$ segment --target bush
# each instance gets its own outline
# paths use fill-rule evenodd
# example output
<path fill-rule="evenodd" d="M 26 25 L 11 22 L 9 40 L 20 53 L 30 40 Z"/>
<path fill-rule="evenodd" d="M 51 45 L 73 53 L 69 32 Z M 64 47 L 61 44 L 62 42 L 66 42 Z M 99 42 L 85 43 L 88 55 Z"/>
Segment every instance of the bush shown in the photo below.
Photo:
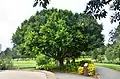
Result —
<path fill-rule="evenodd" d="M 44 55 L 41 54 L 37 56 L 36 61 L 36 62 L 38 66 L 48 64 L 49 62 L 49 58 L 48 58 Z"/>
<path fill-rule="evenodd" d="M 120 65 L 120 61 L 116 61 L 112 64 L 115 64 Z"/>
<path fill-rule="evenodd" d="M 74 73 L 78 70 L 78 66 L 75 64 L 70 64 L 63 67 L 63 68 L 65 72 L 74 72 Z"/>
<path fill-rule="evenodd" d="M 6 58 L 4 59 L 0 59 L 0 70 L 3 70 L 12 69 L 13 65 L 12 61 L 11 60 L 11 59 Z"/>
<path fill-rule="evenodd" d="M 38 69 L 41 70 L 53 71 L 56 70 L 57 66 L 56 64 L 50 64 L 49 62 L 49 64 L 38 66 L 36 66 L 37 71 Z"/>
<path fill-rule="evenodd" d="M 91 60 L 84 60 L 80 61 L 80 66 L 83 67 L 84 67 L 84 64 L 87 63 L 89 64 L 92 63 Z"/>
<path fill-rule="evenodd" d="M 90 76 L 94 76 L 95 74 L 95 65 L 93 63 L 89 63 L 87 69 L 88 75 Z M 79 67 L 78 70 L 78 74 L 83 75 L 84 73 L 84 67 Z"/>
<path fill-rule="evenodd" d="M 94 76 L 95 74 L 95 66 L 92 62 L 92 64 L 88 64 L 88 68 L 87 69 L 89 77 L 90 76 Z"/>
<path fill-rule="evenodd" d="M 105 59 L 103 55 L 98 55 L 98 58 L 97 58 L 100 63 L 102 63 Z"/>
<path fill-rule="evenodd" d="M 78 74 L 83 75 L 84 69 L 84 67 L 79 67 L 78 70 Z"/>

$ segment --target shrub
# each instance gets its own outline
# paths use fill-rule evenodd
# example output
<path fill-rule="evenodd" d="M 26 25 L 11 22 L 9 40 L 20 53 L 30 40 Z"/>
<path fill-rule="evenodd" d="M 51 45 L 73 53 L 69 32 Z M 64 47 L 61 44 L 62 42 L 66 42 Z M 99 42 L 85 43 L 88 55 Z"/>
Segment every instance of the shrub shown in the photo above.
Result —
<path fill-rule="evenodd" d="M 84 67 L 79 67 L 78 70 L 78 74 L 83 75 L 84 69 Z"/>
<path fill-rule="evenodd" d="M 89 76 L 94 76 L 95 74 L 95 65 L 93 63 L 89 63 L 87 68 L 87 72 Z M 84 67 L 79 67 L 78 70 L 78 74 L 83 75 L 84 73 Z"/>
<path fill-rule="evenodd" d="M 84 67 L 84 64 L 87 63 L 89 64 L 92 63 L 91 60 L 84 60 L 80 61 L 80 66 L 83 67 Z"/>
<path fill-rule="evenodd" d="M 100 63 L 103 63 L 101 62 L 105 60 L 105 59 L 103 55 L 98 55 L 98 58 L 97 58 Z"/>
<path fill-rule="evenodd" d="M 74 73 L 78 70 L 78 66 L 75 64 L 70 64 L 63 67 L 63 68 L 65 72 L 74 72 Z"/>
<path fill-rule="evenodd" d="M 90 76 L 94 76 L 95 74 L 95 66 L 92 62 L 91 64 L 88 64 L 88 68 L 87 69 L 89 77 Z"/>
<path fill-rule="evenodd" d="M 49 64 L 38 66 L 36 66 L 36 69 L 45 70 L 50 71 L 54 71 L 57 67 L 57 65 L 55 64 L 50 64 L 49 62 Z"/>
<path fill-rule="evenodd" d="M 115 64 L 120 65 L 120 61 L 116 61 L 112 64 Z"/>
<path fill-rule="evenodd" d="M 3 70 L 12 69 L 13 65 L 12 60 L 7 58 L 3 58 L 5 59 L 0 59 L 0 70 Z"/>
<path fill-rule="evenodd" d="M 49 58 L 48 58 L 44 55 L 41 54 L 37 56 L 36 61 L 36 62 L 38 66 L 48 64 L 49 62 Z"/>

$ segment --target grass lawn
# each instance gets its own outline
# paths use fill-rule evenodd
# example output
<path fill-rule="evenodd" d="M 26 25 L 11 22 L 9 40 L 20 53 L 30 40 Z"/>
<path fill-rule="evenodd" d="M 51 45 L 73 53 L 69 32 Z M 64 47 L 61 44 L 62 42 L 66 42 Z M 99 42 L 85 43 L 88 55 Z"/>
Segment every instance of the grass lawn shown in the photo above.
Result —
<path fill-rule="evenodd" d="M 112 64 L 99 63 L 95 63 L 96 66 L 99 66 L 108 68 L 113 69 L 119 71 L 120 71 L 120 65 Z"/>
<path fill-rule="evenodd" d="M 82 60 L 91 60 L 91 58 L 87 57 L 89 58 L 79 58 L 74 61 L 78 62 Z"/>
<path fill-rule="evenodd" d="M 34 60 L 25 61 L 21 61 L 13 60 L 13 66 L 18 69 L 22 69 L 31 70 L 35 69 L 36 65 L 36 61 Z"/>
<path fill-rule="evenodd" d="M 18 61 L 14 59 L 13 62 L 13 66 L 17 69 L 30 70 L 35 70 L 36 66 L 36 61 L 34 60 L 25 60 L 27 61 L 23 60 L 20 60 Z M 91 58 L 79 58 L 74 61 L 78 62 L 82 60 L 91 60 Z"/>

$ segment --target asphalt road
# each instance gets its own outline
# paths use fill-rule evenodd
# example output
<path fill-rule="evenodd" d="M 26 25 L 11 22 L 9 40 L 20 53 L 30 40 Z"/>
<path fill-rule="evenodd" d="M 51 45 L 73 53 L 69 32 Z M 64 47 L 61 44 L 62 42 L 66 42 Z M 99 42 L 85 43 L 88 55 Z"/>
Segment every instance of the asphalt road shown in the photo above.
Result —
<path fill-rule="evenodd" d="M 116 71 L 112 69 L 101 67 L 97 67 L 97 73 L 99 73 L 100 79 L 120 79 L 120 72 Z"/>
<path fill-rule="evenodd" d="M 61 73 L 55 73 L 57 78 L 58 79 L 95 79 L 91 77 L 87 77 L 78 75 L 73 74 Z"/>

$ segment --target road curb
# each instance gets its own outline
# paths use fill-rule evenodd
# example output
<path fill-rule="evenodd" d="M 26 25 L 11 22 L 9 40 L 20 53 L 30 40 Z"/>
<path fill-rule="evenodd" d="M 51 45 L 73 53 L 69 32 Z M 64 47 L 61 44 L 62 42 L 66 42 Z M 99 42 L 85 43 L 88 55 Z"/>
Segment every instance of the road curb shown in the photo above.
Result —
<path fill-rule="evenodd" d="M 48 71 L 42 70 L 39 71 L 45 74 L 46 74 L 46 79 L 56 79 L 56 75 L 53 73 Z"/>
<path fill-rule="evenodd" d="M 100 79 L 100 78 L 99 74 L 96 74 L 95 77 L 95 79 Z"/>

